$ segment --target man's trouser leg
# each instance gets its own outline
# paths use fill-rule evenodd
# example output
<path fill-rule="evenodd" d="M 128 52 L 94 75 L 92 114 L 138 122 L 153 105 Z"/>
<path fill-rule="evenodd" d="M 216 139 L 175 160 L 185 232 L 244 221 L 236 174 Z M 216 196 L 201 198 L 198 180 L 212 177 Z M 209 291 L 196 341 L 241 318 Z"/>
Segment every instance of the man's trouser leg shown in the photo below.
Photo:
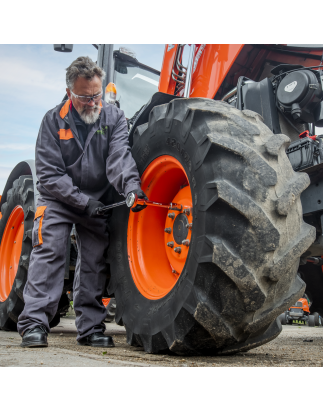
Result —
<path fill-rule="evenodd" d="M 24 309 L 18 319 L 18 332 L 22 335 L 25 330 L 36 327 L 38 325 L 44 325 L 50 332 L 49 323 L 56 313 L 59 301 L 63 290 L 66 258 L 67 243 L 72 227 L 72 220 L 73 214 L 60 203 L 46 200 L 40 198 L 38 201 L 33 230 L 33 248 L 30 259 L 27 282 L 24 289 L 23 296 L 25 304 Z"/>
<path fill-rule="evenodd" d="M 107 266 L 104 256 L 108 246 L 109 237 L 105 219 L 88 218 L 80 219 L 80 221 L 76 226 L 77 237 L 78 257 L 75 274 L 73 292 L 73 302 L 76 315 L 76 324 L 78 332 L 77 341 L 95 332 L 105 331 L 105 327 L 104 320 L 106 316 L 106 309 L 102 302 L 102 295 L 107 279 Z"/>

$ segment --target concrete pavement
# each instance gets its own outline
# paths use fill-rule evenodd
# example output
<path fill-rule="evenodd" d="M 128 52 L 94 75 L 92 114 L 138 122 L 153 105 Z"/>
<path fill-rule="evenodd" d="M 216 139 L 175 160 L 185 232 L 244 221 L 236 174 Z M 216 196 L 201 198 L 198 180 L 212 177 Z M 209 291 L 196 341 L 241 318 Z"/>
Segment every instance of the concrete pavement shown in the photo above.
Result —
<path fill-rule="evenodd" d="M 76 338 L 75 317 L 68 316 L 61 319 L 61 323 L 48 335 L 49 348 L 20 348 L 21 338 L 16 332 L 0 331 L 0 366 L 7 367 L 63 367 L 67 366 L 74 367 L 153 367 L 157 366 L 170 367 L 225 367 L 258 366 L 280 367 L 293 366 L 323 366 L 323 327 L 314 327 L 291 325 L 283 326 L 283 331 L 276 339 L 262 346 L 243 353 L 230 356 L 206 356 L 184 357 L 173 355 L 155 355 L 145 353 L 142 347 L 132 347 L 127 344 L 125 329 L 113 323 L 107 325 L 107 334 L 113 335 L 116 347 L 110 349 L 81 346 L 77 345 Z"/>

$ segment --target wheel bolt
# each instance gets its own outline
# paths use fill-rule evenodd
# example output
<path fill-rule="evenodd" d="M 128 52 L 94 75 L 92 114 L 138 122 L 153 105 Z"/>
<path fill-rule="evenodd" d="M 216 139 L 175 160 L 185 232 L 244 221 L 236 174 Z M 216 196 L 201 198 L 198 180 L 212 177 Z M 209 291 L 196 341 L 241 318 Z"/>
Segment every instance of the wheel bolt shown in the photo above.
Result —
<path fill-rule="evenodd" d="M 183 240 L 182 243 L 183 245 L 188 246 L 189 246 L 190 242 L 190 240 L 186 239 L 187 240 Z"/>
<path fill-rule="evenodd" d="M 14 241 L 14 244 L 16 244 L 16 241 Z"/>
<path fill-rule="evenodd" d="M 187 208 L 183 210 L 183 214 L 184 212 L 188 217 L 190 214 L 190 208 Z"/>
<path fill-rule="evenodd" d="M 165 227 L 164 231 L 169 234 L 171 234 L 172 231 L 170 227 L 166 228 Z"/>
<path fill-rule="evenodd" d="M 188 224 L 186 224 L 186 228 L 191 229 L 192 229 L 192 225 L 194 224 L 190 223 Z"/>
<path fill-rule="evenodd" d="M 176 253 L 180 254 L 181 252 L 181 247 L 175 247 L 174 250 Z"/>
<path fill-rule="evenodd" d="M 174 246 L 174 242 L 168 242 L 167 245 L 168 247 L 173 248 Z"/>
<path fill-rule="evenodd" d="M 12 269 L 12 266 L 10 266 L 10 269 Z"/>
<path fill-rule="evenodd" d="M 174 219 L 175 217 L 175 213 L 169 213 L 168 216 L 169 218 Z"/>

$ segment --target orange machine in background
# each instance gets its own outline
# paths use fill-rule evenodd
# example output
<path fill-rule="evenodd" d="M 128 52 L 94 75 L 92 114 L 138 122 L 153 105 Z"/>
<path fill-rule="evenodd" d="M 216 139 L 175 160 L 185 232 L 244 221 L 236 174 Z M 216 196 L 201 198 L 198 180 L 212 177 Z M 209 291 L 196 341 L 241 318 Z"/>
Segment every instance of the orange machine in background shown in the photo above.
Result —
<path fill-rule="evenodd" d="M 301 298 L 291 307 L 279 317 L 281 321 L 282 325 L 293 324 L 306 324 L 309 326 L 318 326 L 322 325 L 320 317 L 318 313 L 314 312 L 312 316 L 310 313 L 310 305 L 306 295 Z"/>

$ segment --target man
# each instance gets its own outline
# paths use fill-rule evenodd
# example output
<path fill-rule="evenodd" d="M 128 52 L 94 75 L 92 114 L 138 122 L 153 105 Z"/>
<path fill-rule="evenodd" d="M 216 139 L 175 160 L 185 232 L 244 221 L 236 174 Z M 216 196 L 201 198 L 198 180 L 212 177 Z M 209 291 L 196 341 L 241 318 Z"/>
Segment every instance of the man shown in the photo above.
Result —
<path fill-rule="evenodd" d="M 129 147 L 127 125 L 123 111 L 101 100 L 102 94 L 102 82 L 105 72 L 88 57 L 79 57 L 67 69 L 66 77 L 68 101 L 62 103 L 47 113 L 42 121 L 36 145 L 36 172 L 38 180 L 37 186 L 40 194 L 35 215 L 33 234 L 33 249 L 30 260 L 27 282 L 23 294 L 25 306 L 18 320 L 18 330 L 22 338 L 22 347 L 47 346 L 47 334 L 50 330 L 49 323 L 55 315 L 63 288 L 67 242 L 74 223 L 77 234 L 78 258 L 75 274 L 73 291 L 78 343 L 82 345 L 109 347 L 115 346 L 112 337 L 104 335 L 106 310 L 102 302 L 102 297 L 106 280 L 106 266 L 104 255 L 108 245 L 109 235 L 105 218 L 96 218 L 96 209 L 105 205 L 108 201 L 108 191 L 110 184 L 121 194 L 126 196 L 132 191 L 140 198 L 147 198 L 140 187 L 140 178 Z M 137 206 L 135 211 L 140 211 L 144 206 Z"/>

